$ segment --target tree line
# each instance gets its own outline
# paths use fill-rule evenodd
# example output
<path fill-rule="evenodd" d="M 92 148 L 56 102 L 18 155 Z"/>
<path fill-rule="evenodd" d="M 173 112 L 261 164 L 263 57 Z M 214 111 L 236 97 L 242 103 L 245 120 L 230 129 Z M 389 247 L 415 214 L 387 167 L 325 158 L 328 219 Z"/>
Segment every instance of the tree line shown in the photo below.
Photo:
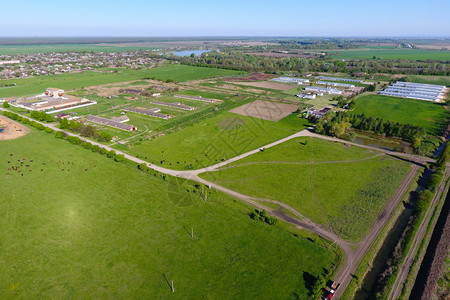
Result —
<path fill-rule="evenodd" d="M 352 60 L 346 60 L 346 61 L 319 56 L 312 58 L 288 57 L 271 57 L 237 51 L 228 51 L 214 52 L 214 51 L 200 56 L 188 57 L 165 56 L 166 59 L 179 61 L 180 63 L 194 66 L 209 67 L 256 72 L 267 72 L 272 73 L 282 71 L 295 71 L 300 73 L 311 72 L 325 72 L 334 73 L 338 72 L 350 74 L 361 73 L 376 74 L 376 73 L 399 74 L 450 76 L 450 62 L 427 60 L 420 61 L 388 60 L 376 60 L 372 59 Z"/>
<path fill-rule="evenodd" d="M 346 112 L 341 112 L 335 113 L 334 111 L 330 110 L 327 114 L 317 121 L 315 129 L 316 133 L 334 136 L 340 138 L 345 134 L 347 129 L 352 128 L 359 130 L 359 131 L 370 132 L 390 137 L 397 137 L 412 143 L 413 148 L 418 150 L 421 145 L 422 141 L 425 136 L 425 130 L 421 127 L 409 124 L 401 124 L 397 122 L 385 121 L 380 118 L 367 117 L 365 114 L 349 114 Z"/>
<path fill-rule="evenodd" d="M 67 129 L 71 131 L 80 133 L 80 135 L 84 137 L 93 138 L 100 142 L 108 142 L 112 140 L 113 136 L 109 132 L 103 131 L 98 131 L 95 127 L 90 125 L 86 125 L 82 123 L 71 120 L 70 121 L 64 118 L 60 120 L 60 129 Z"/>

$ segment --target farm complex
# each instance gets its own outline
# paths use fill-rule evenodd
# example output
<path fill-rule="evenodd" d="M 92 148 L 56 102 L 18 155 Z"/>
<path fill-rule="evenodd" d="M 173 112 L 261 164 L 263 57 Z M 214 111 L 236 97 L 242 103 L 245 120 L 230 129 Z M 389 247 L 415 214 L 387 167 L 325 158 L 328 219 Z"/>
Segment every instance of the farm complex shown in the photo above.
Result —
<path fill-rule="evenodd" d="M 421 40 L 321 38 L 167 39 L 152 40 L 128 38 L 112 44 L 107 40 L 92 44 L 48 44 L 42 52 L 38 45 L 16 44 L 15 54 L 1 54 L 8 49 L 0 47 L 0 121 L 1 240 L 0 299 L 46 298 L 199 299 L 412 299 L 413 291 L 419 290 L 420 279 L 440 258 L 428 263 L 435 247 L 443 251 L 434 234 L 441 212 L 445 210 L 450 174 L 450 143 L 449 81 L 445 73 L 448 61 L 383 59 L 376 54 L 360 59 L 361 52 L 400 53 L 408 51 L 417 56 Z M 445 50 L 434 50 L 435 59 L 441 57 Z"/>
<path fill-rule="evenodd" d="M 42 94 L 32 97 L 24 98 L 17 100 L 11 101 L 14 103 L 15 101 L 15 106 L 31 110 L 39 111 L 43 111 L 51 113 L 54 113 L 66 110 L 69 110 L 78 107 L 82 107 L 96 104 L 96 102 L 83 98 L 76 97 L 71 95 L 65 95 L 64 90 L 59 89 L 49 88 Z"/>

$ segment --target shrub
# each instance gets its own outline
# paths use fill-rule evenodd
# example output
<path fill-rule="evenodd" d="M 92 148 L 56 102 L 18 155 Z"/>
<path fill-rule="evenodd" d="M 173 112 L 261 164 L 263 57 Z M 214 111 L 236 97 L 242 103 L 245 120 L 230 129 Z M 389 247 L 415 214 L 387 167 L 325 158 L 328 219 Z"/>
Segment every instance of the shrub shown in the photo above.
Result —
<path fill-rule="evenodd" d="M 10 104 L 9 103 L 5 101 L 4 103 L 3 101 L 3 107 L 5 108 L 9 108 L 10 106 Z"/>
<path fill-rule="evenodd" d="M 62 138 L 60 139 L 64 138 L 64 135 L 62 131 L 56 131 L 55 136 L 55 138 Z"/>
<path fill-rule="evenodd" d="M 118 154 L 120 155 L 116 155 L 114 159 L 115 159 L 116 162 L 121 162 L 125 160 L 125 156 L 122 154 Z"/>
<path fill-rule="evenodd" d="M 148 171 L 148 167 L 147 164 L 143 163 L 142 163 L 138 165 L 138 169 L 142 170 L 143 171 Z"/>
<path fill-rule="evenodd" d="M 84 144 L 84 148 L 88 149 L 92 149 L 93 145 L 89 142 L 87 142 Z"/>
<path fill-rule="evenodd" d="M 68 136 L 67 139 L 71 144 L 73 144 L 77 145 L 81 144 L 81 139 L 79 137 L 73 136 Z"/>
<path fill-rule="evenodd" d="M 54 131 L 52 128 L 48 127 L 46 127 L 45 130 L 45 132 L 49 133 L 53 133 Z"/>
<path fill-rule="evenodd" d="M 91 149 L 92 152 L 98 152 L 99 150 L 99 146 L 97 145 L 93 145 Z"/>
<path fill-rule="evenodd" d="M 105 154 L 108 152 L 105 148 L 100 148 L 100 154 L 104 155 Z"/>
<path fill-rule="evenodd" d="M 114 158 L 116 154 L 114 150 L 111 150 L 107 152 L 107 157 L 110 158 Z"/>

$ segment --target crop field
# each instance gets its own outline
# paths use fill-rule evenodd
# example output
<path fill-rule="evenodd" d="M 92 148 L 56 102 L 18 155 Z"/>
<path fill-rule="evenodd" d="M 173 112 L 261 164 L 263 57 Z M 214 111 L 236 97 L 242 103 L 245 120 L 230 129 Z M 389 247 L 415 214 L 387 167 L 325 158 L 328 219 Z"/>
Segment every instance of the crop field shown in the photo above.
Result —
<path fill-rule="evenodd" d="M 189 169 L 195 169 L 208 166 L 257 148 L 299 131 L 309 125 L 307 120 L 299 118 L 293 114 L 277 122 L 275 122 L 226 112 L 169 134 L 158 136 L 153 139 L 144 141 L 139 144 L 129 146 L 125 148 L 117 147 L 135 156 L 142 157 L 148 161 L 157 165 L 161 165 L 167 168 L 180 170 Z"/>
<path fill-rule="evenodd" d="M 313 138 L 297 138 L 253 155 L 236 162 L 218 171 L 201 174 L 203 178 L 247 195 L 283 202 L 287 204 L 314 221 L 331 228 L 345 239 L 358 240 L 367 232 L 379 213 L 398 187 L 410 168 L 408 163 L 385 156 L 376 152 L 356 147 L 348 147 L 342 144 Z"/>
<path fill-rule="evenodd" d="M 67 90 L 92 86 L 137 80 L 144 78 L 155 78 L 159 80 L 165 80 L 170 79 L 181 82 L 223 76 L 228 76 L 243 73 L 236 71 L 180 65 L 169 65 L 157 68 L 141 70 L 117 69 L 117 73 L 113 72 L 102 72 L 90 71 L 82 73 L 74 73 L 36 77 L 32 78 L 4 80 L 0 81 L 4 84 L 10 84 L 15 83 L 17 86 L 5 87 L 0 88 L 0 97 L 14 97 L 34 95 L 42 92 L 49 87 L 55 87 Z"/>
<path fill-rule="evenodd" d="M 1 196 L 0 205 L 1 267 L 0 299 L 19 298 L 177 298 L 181 299 L 218 298 L 307 298 L 308 289 L 304 279 L 306 274 L 317 276 L 330 268 L 338 260 L 334 253 L 305 239 L 299 238 L 277 226 L 271 226 L 248 218 L 249 208 L 218 192 L 210 191 L 208 200 L 204 201 L 191 183 L 172 179 L 166 180 L 138 171 L 132 164 L 120 163 L 57 139 L 48 134 L 33 130 L 27 136 L 14 140 L 0 142 Z M 176 291 L 172 294 L 170 286 L 172 280 Z"/>
<path fill-rule="evenodd" d="M 404 124 L 410 124 L 422 127 L 429 133 L 436 135 L 440 134 L 442 129 L 447 126 L 447 124 L 450 114 L 444 107 L 443 105 L 426 101 L 378 95 L 367 95 L 357 98 L 354 113 L 360 114 L 363 113 L 367 116 L 370 116 L 375 118 L 379 117 L 386 121 L 397 122 Z"/>
<path fill-rule="evenodd" d="M 440 85 L 449 86 L 450 86 L 450 77 L 446 76 L 438 76 L 410 75 L 406 76 L 411 79 L 411 82 Z"/>
<path fill-rule="evenodd" d="M 380 50 L 372 49 L 365 50 L 361 49 L 359 50 L 342 50 L 334 51 L 330 52 L 333 58 L 342 59 L 371 59 L 375 56 L 380 59 L 389 60 L 395 60 L 399 59 L 408 60 L 437 60 L 446 61 L 450 60 L 450 51 L 437 50 L 415 49 L 384 49 Z"/>

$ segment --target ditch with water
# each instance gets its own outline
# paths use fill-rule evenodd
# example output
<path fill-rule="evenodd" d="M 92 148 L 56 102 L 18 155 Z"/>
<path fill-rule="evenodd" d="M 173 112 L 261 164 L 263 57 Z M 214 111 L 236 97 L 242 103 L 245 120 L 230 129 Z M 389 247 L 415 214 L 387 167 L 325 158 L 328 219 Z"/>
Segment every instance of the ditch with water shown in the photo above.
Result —
<path fill-rule="evenodd" d="M 383 287 L 379 287 L 378 281 L 381 275 L 386 269 L 386 263 L 388 259 L 390 259 L 395 248 L 408 224 L 410 218 L 413 214 L 415 209 L 411 203 L 414 203 L 418 192 L 427 181 L 429 176 L 431 175 L 431 171 L 427 171 L 422 177 L 419 182 L 419 186 L 410 196 L 410 201 L 407 203 L 403 202 L 403 209 L 384 241 L 373 262 L 373 266 L 372 267 L 362 280 L 361 288 L 356 292 L 353 299 L 363 300 L 364 299 L 377 299 L 377 293 Z"/>

